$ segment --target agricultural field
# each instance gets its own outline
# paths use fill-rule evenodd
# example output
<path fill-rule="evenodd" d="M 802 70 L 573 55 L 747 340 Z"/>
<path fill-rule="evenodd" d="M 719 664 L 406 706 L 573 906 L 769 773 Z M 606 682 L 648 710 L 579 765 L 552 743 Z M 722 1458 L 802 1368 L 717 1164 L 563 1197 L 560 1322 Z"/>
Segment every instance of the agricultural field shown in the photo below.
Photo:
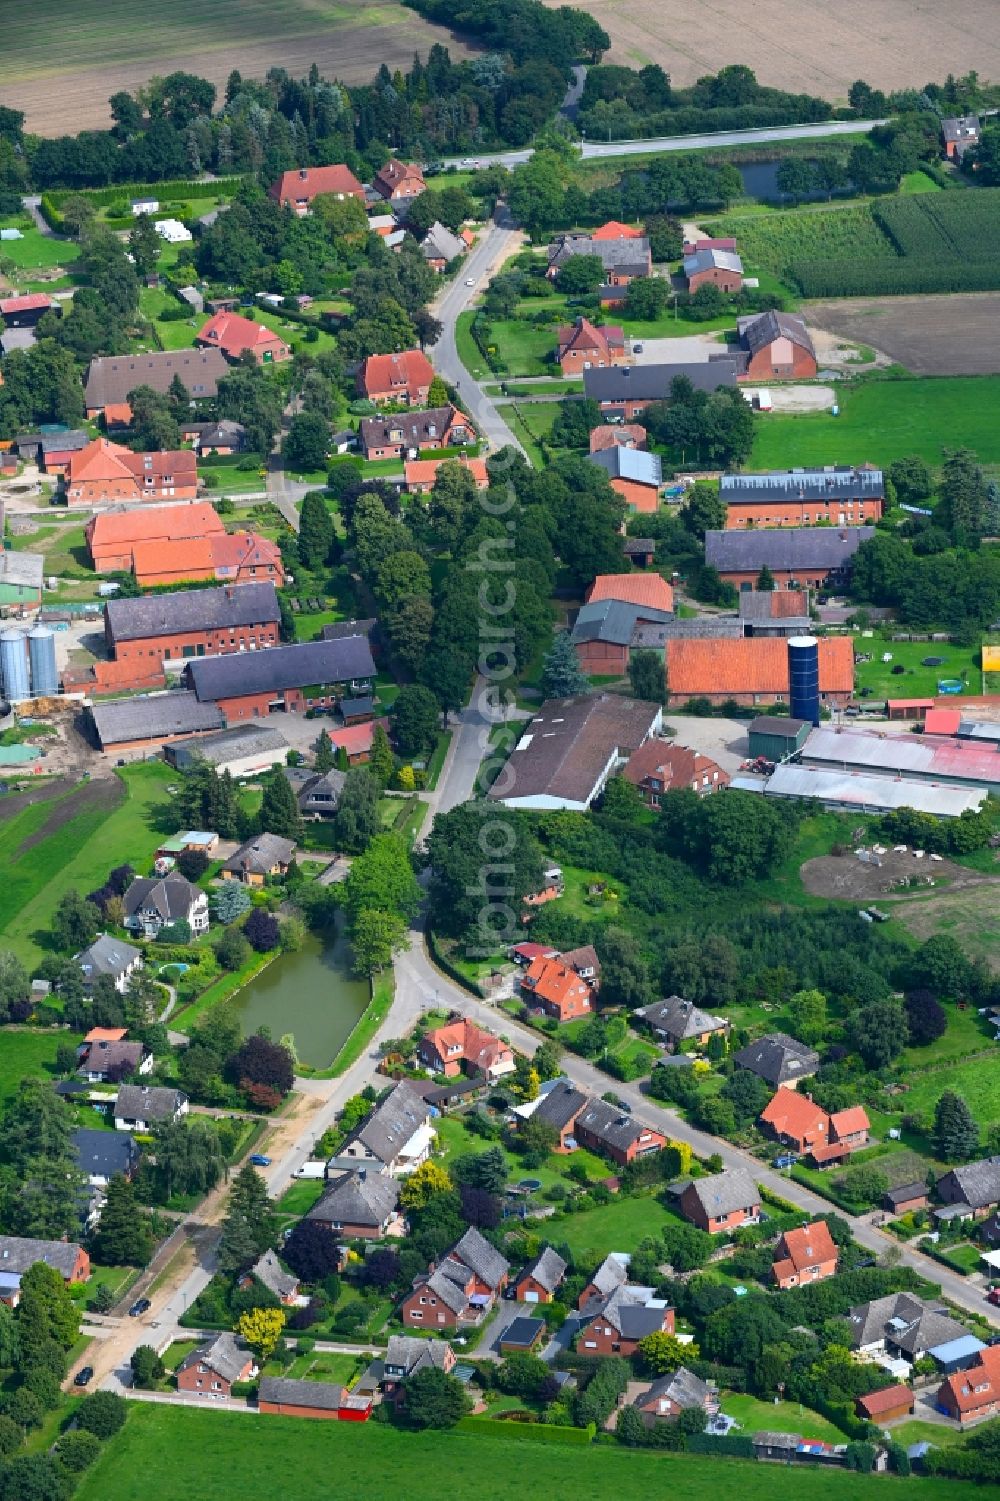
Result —
<path fill-rule="evenodd" d="M 983 292 L 964 295 L 841 299 L 807 304 L 802 310 L 809 324 L 844 338 L 871 345 L 914 374 L 939 376 L 991 374 L 1000 372 L 1000 293 Z"/>
<path fill-rule="evenodd" d="M 366 1501 L 436 1501 L 446 1474 L 451 1501 L 508 1501 L 513 1474 L 522 1501 L 550 1501 L 550 1497 L 577 1494 L 613 1494 L 617 1501 L 648 1501 L 648 1496 L 667 1491 L 675 1501 L 698 1501 L 735 1484 L 745 1501 L 798 1501 L 804 1480 L 794 1467 L 710 1460 L 701 1455 L 677 1455 L 605 1448 L 549 1446 L 504 1436 L 496 1438 L 441 1432 L 409 1433 L 376 1423 L 356 1425 L 267 1417 L 251 1422 L 246 1415 L 163 1404 L 130 1403 L 126 1427 L 105 1448 L 76 1491 L 80 1501 L 170 1501 L 179 1494 L 239 1495 L 242 1501 L 272 1501 L 277 1494 L 293 1494 L 301 1501 L 328 1501 L 331 1474 L 362 1476 Z M 817 1468 L 808 1473 L 810 1501 L 873 1501 L 895 1485 L 884 1478 Z M 972 1484 L 936 1479 L 933 1488 L 934 1501 L 977 1501 L 983 1491 Z M 344 1494 L 351 1498 L 361 1493 L 348 1484 Z M 927 1489 L 915 1480 L 915 1493 Z"/>
<path fill-rule="evenodd" d="M 902 901 L 894 905 L 894 916 L 908 931 L 921 941 L 938 934 L 947 935 L 957 940 L 971 959 L 982 957 L 995 971 L 1000 972 L 1000 935 L 996 927 L 997 887 L 994 883 L 983 883 L 958 890 L 941 892 L 918 900 Z M 995 1099 L 997 1062 L 993 1058 L 994 1094 Z"/>
<path fill-rule="evenodd" d="M 886 465 L 903 456 L 917 453 L 934 466 L 940 466 L 945 448 L 971 447 L 986 466 L 1000 463 L 1000 431 L 992 417 L 1000 397 L 1000 377 L 979 376 L 966 378 L 905 380 L 872 380 L 845 387 L 840 394 L 840 415 L 828 412 L 794 415 L 771 413 L 758 419 L 751 467 L 758 469 L 782 469 L 800 465 L 821 465 L 839 461 L 849 454 L 852 461 Z"/>
<path fill-rule="evenodd" d="M 854 79 L 866 78 L 884 89 L 902 89 L 976 68 L 984 79 L 1000 77 L 1000 43 L 992 0 L 971 0 L 960 28 L 943 35 L 939 12 L 931 0 L 878 0 L 875 5 L 849 0 L 835 7 L 810 5 L 801 0 L 777 0 L 749 11 L 739 0 L 716 0 L 711 11 L 711 25 L 691 27 L 691 9 L 680 0 L 639 0 L 626 7 L 614 0 L 580 0 L 581 8 L 591 13 L 610 35 L 612 46 L 604 61 L 638 68 L 648 63 L 661 63 L 675 84 L 684 87 L 736 60 L 751 66 L 762 84 L 805 91 L 843 104 Z"/>
<path fill-rule="evenodd" d="M 410 66 L 415 50 L 425 56 L 433 43 L 445 41 L 454 56 L 468 55 L 463 43 L 392 0 L 197 0 L 173 0 L 169 7 L 152 0 L 109 0 L 97 7 L 84 0 L 39 0 L 34 6 L 11 7 L 5 26 L 4 104 L 25 111 L 27 130 L 44 135 L 110 127 L 107 98 L 119 89 L 133 90 L 153 76 L 183 69 L 211 79 L 221 91 L 233 67 L 249 78 L 262 78 L 271 67 L 283 67 L 296 77 L 305 75 L 314 62 L 326 76 L 350 83 L 369 82 L 382 62 L 391 69 Z"/>
<path fill-rule="evenodd" d="M 738 210 L 711 221 L 711 233 L 736 237 L 745 263 L 755 270 L 762 269 L 788 282 L 792 263 L 815 260 L 849 262 L 857 258 L 894 260 L 898 259 L 891 245 L 876 222 L 869 203 L 857 203 L 846 206 L 826 205 L 762 214 L 740 214 Z"/>

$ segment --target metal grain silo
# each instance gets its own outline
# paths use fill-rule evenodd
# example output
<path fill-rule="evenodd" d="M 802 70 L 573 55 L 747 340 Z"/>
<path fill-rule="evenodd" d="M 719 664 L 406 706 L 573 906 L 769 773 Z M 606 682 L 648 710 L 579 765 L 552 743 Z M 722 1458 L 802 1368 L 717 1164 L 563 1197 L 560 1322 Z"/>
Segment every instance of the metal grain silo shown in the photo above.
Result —
<path fill-rule="evenodd" d="M 47 697 L 56 695 L 58 691 L 58 673 L 56 663 L 54 632 L 43 625 L 37 624 L 29 632 L 27 638 L 32 696 L 37 697 Z"/>
<path fill-rule="evenodd" d="M 811 636 L 789 637 L 788 644 L 790 690 L 790 716 L 816 725 L 820 724 L 820 704 L 818 658 L 818 640 Z"/>
<path fill-rule="evenodd" d="M 11 628 L 0 633 L 0 673 L 6 698 L 12 702 L 22 701 L 31 697 L 26 641 L 24 634 Z"/>

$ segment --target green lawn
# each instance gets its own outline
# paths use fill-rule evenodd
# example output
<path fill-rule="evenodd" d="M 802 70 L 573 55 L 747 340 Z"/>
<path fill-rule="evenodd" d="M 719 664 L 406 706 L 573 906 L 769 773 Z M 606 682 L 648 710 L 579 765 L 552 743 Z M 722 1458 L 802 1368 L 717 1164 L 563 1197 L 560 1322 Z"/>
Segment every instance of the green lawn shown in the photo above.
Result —
<path fill-rule="evenodd" d="M 44 953 L 46 929 L 63 894 L 73 886 L 84 894 L 100 883 L 112 867 L 128 862 L 144 873 L 163 832 L 155 823 L 166 802 L 166 788 L 175 774 L 161 762 L 150 762 L 124 769 L 119 773 L 126 795 L 111 809 L 99 783 L 84 784 L 62 797 L 23 809 L 0 827 L 0 857 L 6 872 L 0 899 L 0 937 L 29 967 L 38 963 Z"/>
<path fill-rule="evenodd" d="M 476 314 L 473 310 L 467 310 L 459 314 L 456 324 L 456 347 L 461 362 L 472 375 L 488 373 L 482 356 L 471 332 L 471 327 Z"/>
<path fill-rule="evenodd" d="M 567 1173 L 571 1163 L 580 1163 L 587 1168 L 590 1178 L 595 1181 L 606 1178 L 611 1170 L 608 1164 L 594 1154 L 581 1150 L 570 1155 L 552 1154 L 544 1167 L 527 1169 L 517 1156 L 503 1148 L 508 1168 L 509 1181 L 516 1182 L 525 1177 L 538 1178 L 545 1189 L 558 1182 L 568 1187 Z M 438 1146 L 443 1149 L 442 1163 L 446 1168 L 455 1157 L 471 1153 L 480 1153 L 498 1145 L 475 1135 L 467 1129 L 461 1116 L 455 1115 L 441 1118 L 434 1123 L 439 1137 Z"/>
<path fill-rule="evenodd" d="M 23 237 L 19 240 L 0 242 L 0 262 L 9 261 L 19 270 L 47 269 L 51 267 L 68 265 L 80 256 L 80 247 L 76 242 L 59 240 L 43 234 L 27 216 L 20 217 L 0 216 L 0 227 L 15 227 L 20 229 Z"/>
<path fill-rule="evenodd" d="M 76 1037 L 63 1031 L 37 1031 L 5 1028 L 0 1053 L 0 1105 L 4 1105 L 13 1097 L 22 1078 L 30 1076 L 55 1077 L 54 1059 L 57 1049 L 61 1043 L 77 1041 Z"/>
<path fill-rule="evenodd" d="M 856 640 L 855 652 L 871 653 L 873 661 L 856 664 L 855 675 L 856 693 L 868 688 L 868 695 L 876 699 L 926 697 L 937 695 L 939 681 L 946 678 L 963 679 L 968 694 L 982 693 L 981 647 L 963 647 L 947 642 L 908 642 L 884 640 L 873 637 Z M 941 666 L 923 667 L 921 662 L 928 656 L 942 658 Z M 891 653 L 892 661 L 884 664 L 882 655 Z M 900 666 L 906 670 L 895 674 L 893 669 Z"/>
<path fill-rule="evenodd" d="M 336 348 L 336 339 L 317 323 L 318 338 L 314 341 L 306 341 L 305 336 L 309 325 L 287 319 L 282 314 L 280 310 L 275 311 L 258 305 L 248 312 L 248 316 L 278 333 L 290 346 L 294 352 L 305 352 L 314 356 Z"/>
<path fill-rule="evenodd" d="M 901 196 L 909 196 L 931 192 L 938 192 L 942 191 L 941 185 L 920 169 L 912 172 L 905 174 L 901 181 L 899 189 Z"/>
<path fill-rule="evenodd" d="M 41 552 L 45 560 L 44 571 L 65 578 L 77 578 L 93 582 L 95 578 L 86 544 L 84 526 L 70 523 L 55 522 L 40 527 L 38 532 L 12 539 L 8 545 L 14 550 Z"/>
<path fill-rule="evenodd" d="M 174 1372 L 185 1358 L 197 1347 L 199 1342 L 194 1340 L 176 1340 L 169 1345 L 162 1358 L 165 1368 L 170 1372 Z"/>
<path fill-rule="evenodd" d="M 829 1421 L 810 1409 L 794 1402 L 767 1402 L 744 1394 L 730 1393 L 723 1397 L 721 1405 L 724 1412 L 735 1418 L 748 1433 L 765 1430 L 795 1433 L 807 1438 L 816 1438 L 836 1443 L 844 1442 L 845 1435 Z"/>
<path fill-rule="evenodd" d="M 324 1191 L 325 1183 L 323 1179 L 303 1179 L 294 1183 L 283 1193 L 278 1201 L 277 1208 L 282 1213 L 299 1216 L 304 1215 L 314 1206 Z"/>
<path fill-rule="evenodd" d="M 78 1501 L 171 1501 L 183 1493 L 215 1498 L 238 1495 L 241 1501 L 274 1501 L 277 1496 L 294 1495 L 297 1501 L 328 1501 L 332 1491 L 351 1501 L 363 1494 L 366 1501 L 439 1501 L 445 1478 L 449 1501 L 508 1501 L 514 1488 L 522 1501 L 545 1501 L 569 1495 L 613 1496 L 616 1501 L 648 1501 L 652 1495 L 670 1494 L 671 1501 L 701 1501 L 737 1486 L 744 1501 L 798 1501 L 807 1485 L 810 1501 L 877 1501 L 904 1484 L 908 1494 L 938 1501 L 978 1501 L 984 1492 L 971 1484 L 937 1479 L 932 1486 L 918 1480 L 906 1482 L 816 1467 L 805 1476 L 795 1467 L 709 1460 L 698 1455 L 675 1455 L 597 1447 L 548 1447 L 534 1442 L 527 1450 L 515 1435 L 496 1438 L 438 1432 L 415 1434 L 371 1422 L 365 1426 L 211 1411 L 189 1407 L 132 1403 L 124 1431 L 107 1444 L 77 1490 Z M 342 1493 L 330 1478 L 344 1476 Z"/>
<path fill-rule="evenodd" d="M 613 1250 L 632 1252 L 646 1236 L 656 1236 L 667 1224 L 676 1225 L 679 1219 L 651 1196 L 626 1197 L 618 1196 L 606 1205 L 560 1219 L 552 1229 L 552 1240 L 558 1243 L 565 1241 L 570 1247 L 576 1260 L 601 1259 Z"/>
<path fill-rule="evenodd" d="M 522 319 L 498 320 L 491 323 L 489 347 L 494 350 L 506 373 L 514 377 L 553 375 L 560 368 L 553 362 L 556 345 L 556 325 L 537 327 Z"/>
<path fill-rule="evenodd" d="M 960 1444 L 965 1440 L 965 1434 L 944 1424 L 933 1423 L 917 1419 L 913 1419 L 893 1427 L 891 1431 L 893 1440 L 908 1447 L 921 1442 L 928 1442 L 942 1446 L 952 1446 Z"/>
<path fill-rule="evenodd" d="M 975 1119 L 987 1125 L 997 1120 L 1000 1115 L 1000 1094 L 998 1090 L 998 1060 L 995 1049 L 990 1054 L 934 1071 L 917 1072 L 907 1076 L 908 1091 L 905 1097 L 906 1112 L 931 1115 L 938 1098 L 946 1091 L 956 1092 L 964 1099 Z"/>
<path fill-rule="evenodd" d="M 1000 426 L 991 419 L 1000 401 L 1000 376 L 870 380 L 839 390 L 840 414 L 820 413 L 797 415 L 770 413 L 758 419 L 751 466 L 754 470 L 835 463 L 838 457 L 850 452 L 853 461 L 886 465 L 898 458 L 917 453 L 932 465 L 941 465 L 943 449 L 969 446 L 985 464 L 1000 464 Z"/>

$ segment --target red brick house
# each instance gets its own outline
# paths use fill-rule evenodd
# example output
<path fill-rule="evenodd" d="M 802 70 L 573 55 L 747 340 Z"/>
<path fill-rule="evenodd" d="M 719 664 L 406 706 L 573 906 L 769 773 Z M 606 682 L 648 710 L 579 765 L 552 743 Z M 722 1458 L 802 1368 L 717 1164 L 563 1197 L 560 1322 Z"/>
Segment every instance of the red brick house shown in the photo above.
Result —
<path fill-rule="evenodd" d="M 636 1352 L 640 1341 L 648 1335 L 656 1332 L 675 1333 L 675 1311 L 665 1300 L 654 1298 L 652 1289 L 625 1283 L 607 1296 L 591 1299 L 581 1308 L 581 1324 L 577 1338 L 578 1353 L 593 1356 L 630 1356 Z"/>
<path fill-rule="evenodd" d="M 284 568 L 280 551 L 276 543 L 253 532 L 221 533 L 202 538 L 140 541 L 133 545 L 131 567 L 138 583 L 144 587 L 185 582 L 216 580 L 240 584 L 269 579 L 279 588 L 284 584 Z"/>
<path fill-rule="evenodd" d="M 810 1097 L 794 1089 L 783 1087 L 777 1090 L 761 1114 L 760 1120 L 780 1142 L 793 1147 L 801 1154 L 828 1143 L 830 1132 L 830 1118 L 826 1111 L 814 1103 Z"/>
<path fill-rule="evenodd" d="M 290 207 L 300 216 L 307 215 L 315 197 L 328 194 L 340 200 L 352 198 L 365 203 L 365 191 L 363 186 L 345 164 L 337 164 L 285 171 L 269 190 L 269 195 L 283 207 Z"/>
<path fill-rule="evenodd" d="M 404 463 L 404 483 L 408 493 L 426 494 L 432 490 L 436 482 L 441 466 L 446 463 L 457 463 L 471 478 L 477 490 L 484 491 L 489 488 L 490 480 L 486 462 L 483 458 L 459 456 L 458 458 L 440 459 L 409 460 Z"/>
<path fill-rule="evenodd" d="M 966 1369 L 948 1376 L 937 1393 L 937 1405 L 963 1428 L 974 1422 L 1000 1414 L 1000 1346 L 987 1346 L 976 1354 L 975 1362 Z"/>
<path fill-rule="evenodd" d="M 404 1298 L 400 1308 L 400 1318 L 406 1327 L 426 1329 L 453 1328 L 481 1323 L 503 1292 L 509 1277 L 509 1262 L 472 1226 L 442 1258 L 441 1262 L 415 1280 L 412 1291 Z"/>
<path fill-rule="evenodd" d="M 513 1281 L 515 1301 L 530 1303 L 552 1303 L 568 1269 L 567 1262 L 550 1246 L 545 1246 L 524 1268 Z"/>
<path fill-rule="evenodd" d="M 113 500 L 134 502 L 169 500 L 193 500 L 197 494 L 197 467 L 195 454 L 188 450 L 161 451 L 136 453 L 104 438 L 99 438 L 69 456 L 61 484 L 68 504 L 90 506 Z"/>
<path fill-rule="evenodd" d="M 689 294 L 694 294 L 702 285 L 713 285 L 725 292 L 739 292 L 743 284 L 743 269 L 740 257 L 735 251 L 706 248 L 696 250 L 684 257 L 683 268 Z"/>
<path fill-rule="evenodd" d="M 645 427 L 639 424 L 618 423 L 620 424 L 601 424 L 590 432 L 589 451 L 595 453 L 611 448 L 621 447 L 645 450 L 647 446 L 647 432 Z"/>
<path fill-rule="evenodd" d="M 789 701 L 789 675 L 787 642 L 782 638 L 757 636 L 746 638 L 672 638 L 665 643 L 665 663 L 667 690 L 672 706 L 702 696 L 715 705 L 730 700 L 742 705 L 770 704 Z M 854 687 L 854 665 L 853 638 L 845 637 L 819 640 L 819 684 L 821 703 L 842 705 L 850 701 Z"/>
<path fill-rule="evenodd" d="M 552 1127 L 556 1134 L 555 1152 L 568 1153 L 576 1150 L 578 1145 L 575 1132 L 576 1122 L 589 1103 L 588 1096 L 567 1081 L 558 1081 L 537 1100 L 529 1112 L 528 1107 L 524 1107 L 524 1113 L 534 1119 Z"/>
<path fill-rule="evenodd" d="M 652 738 L 632 754 L 622 772 L 623 776 L 638 788 L 646 805 L 658 809 L 665 794 L 673 790 L 691 789 L 701 798 L 722 790 L 730 784 L 731 776 L 709 757 L 674 743 Z"/>
<path fill-rule="evenodd" d="M 740 377 L 744 380 L 815 379 L 818 368 L 814 345 L 803 320 L 795 315 L 770 310 L 757 315 L 736 319 L 741 348 L 746 354 L 746 368 Z"/>
<path fill-rule="evenodd" d="M 882 1207 L 889 1213 L 895 1215 L 910 1213 L 928 1207 L 929 1197 L 926 1185 L 918 1180 L 909 1183 L 890 1188 L 882 1200 Z"/>
<path fill-rule="evenodd" d="M 32 1265 L 40 1262 L 58 1271 L 67 1285 L 85 1283 L 91 1275 L 91 1265 L 88 1253 L 82 1246 L 71 1242 L 20 1237 L 0 1236 L 0 1269 L 10 1277 L 14 1284 L 0 1291 L 0 1301 L 12 1308 L 16 1307 L 20 1298 L 19 1281 Z"/>
<path fill-rule="evenodd" d="M 582 1291 L 577 1300 L 577 1308 L 582 1311 L 592 1299 L 607 1297 L 618 1288 L 627 1284 L 630 1258 L 628 1254 L 611 1252 L 595 1271 L 591 1280 Z"/>
<path fill-rule="evenodd" d="M 760 1216 L 760 1195 L 756 1185 L 743 1169 L 727 1169 L 721 1173 L 692 1180 L 680 1195 L 679 1206 L 684 1217 L 701 1229 L 712 1234 L 735 1229 L 744 1224 L 756 1223 Z"/>
<path fill-rule="evenodd" d="M 372 1167 L 360 1165 L 357 1171 L 347 1170 L 329 1179 L 320 1199 L 307 1214 L 308 1219 L 329 1229 L 332 1234 L 342 1239 L 382 1240 L 392 1230 L 398 1232 L 403 1223 L 398 1207 L 400 1190 L 398 1181 L 393 1177 Z"/>
<path fill-rule="evenodd" d="M 444 1025 L 427 1033 L 419 1044 L 418 1055 L 423 1065 L 450 1078 L 462 1073 L 462 1064 L 470 1075 L 480 1074 L 491 1083 L 515 1070 L 514 1052 L 509 1044 L 465 1018 L 455 1018 Z"/>
<path fill-rule="evenodd" d="M 283 362 L 291 357 L 291 349 L 281 336 L 265 325 L 253 321 L 232 311 L 223 311 L 215 314 L 204 324 L 196 337 L 196 344 L 203 347 L 218 348 L 231 363 L 238 362 L 245 353 L 251 353 L 257 364 L 262 365 Z"/>
<path fill-rule="evenodd" d="M 717 1411 L 719 1406 L 717 1394 L 700 1378 L 682 1366 L 660 1378 L 634 1399 L 633 1405 L 648 1428 L 658 1422 L 675 1420 L 685 1410 L 698 1409 L 707 1416 Z"/>
<path fill-rule="evenodd" d="M 772 1270 L 776 1285 L 782 1290 L 821 1281 L 836 1274 L 839 1254 L 825 1220 L 818 1220 L 802 1228 L 784 1232 L 780 1237 L 775 1248 Z"/>
<path fill-rule="evenodd" d="M 360 426 L 360 445 L 365 458 L 371 460 L 390 458 L 416 458 L 422 451 L 456 447 L 471 443 L 475 437 L 475 431 L 469 419 L 452 404 L 440 407 L 362 419 Z"/>
<path fill-rule="evenodd" d="M 424 406 L 435 374 L 431 363 L 421 350 L 412 349 L 400 353 L 369 356 L 364 362 L 358 376 L 358 390 L 374 403 L 394 402 L 414 406 Z"/>
<path fill-rule="evenodd" d="M 593 987 L 560 957 L 552 959 L 537 958 L 529 967 L 520 980 L 522 998 L 530 1005 L 540 1006 L 546 1013 L 562 1023 L 592 1013 Z"/>
<path fill-rule="evenodd" d="M 628 1112 L 602 1099 L 590 1100 L 576 1119 L 574 1129 L 575 1138 L 579 1146 L 609 1158 L 619 1166 L 624 1167 L 638 1158 L 662 1150 L 666 1143 L 665 1135 L 637 1120 Z"/>
<path fill-rule="evenodd" d="M 421 167 L 414 163 L 404 163 L 395 158 L 391 158 L 373 177 L 372 186 L 379 195 L 388 201 L 415 198 L 425 191 L 426 186 Z"/>
<path fill-rule="evenodd" d="M 236 1383 L 251 1380 L 256 1368 L 252 1354 L 240 1346 L 231 1333 L 220 1333 L 213 1339 L 200 1346 L 186 1357 L 177 1370 L 178 1391 L 216 1400 L 229 1398 Z"/>
<path fill-rule="evenodd" d="M 129 662 L 145 666 L 165 660 L 256 651 L 278 643 L 280 612 L 273 582 L 261 582 L 109 600 L 105 606 L 105 636 L 111 654 L 117 662 Z"/>
<path fill-rule="evenodd" d="M 390 1334 L 383 1362 L 382 1389 L 386 1396 L 397 1398 L 401 1397 L 406 1381 L 412 1376 L 425 1369 L 439 1369 L 449 1375 L 456 1365 L 456 1356 L 449 1342 L 438 1339 L 429 1339 L 414 1335 Z"/>
<path fill-rule="evenodd" d="M 581 315 L 573 324 L 560 326 L 557 332 L 557 348 L 556 357 L 565 375 L 570 376 L 592 366 L 602 367 L 628 363 L 630 357 L 623 329 L 616 325 L 597 326 Z"/>

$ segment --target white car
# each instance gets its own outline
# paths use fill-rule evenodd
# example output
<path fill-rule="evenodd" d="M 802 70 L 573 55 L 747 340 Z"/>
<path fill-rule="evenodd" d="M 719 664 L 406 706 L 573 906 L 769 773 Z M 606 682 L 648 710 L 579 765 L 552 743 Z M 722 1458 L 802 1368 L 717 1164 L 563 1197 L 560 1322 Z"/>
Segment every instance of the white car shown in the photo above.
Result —
<path fill-rule="evenodd" d="M 466 287 L 471 288 L 475 287 L 476 283 L 475 278 L 467 278 L 465 282 Z"/>

